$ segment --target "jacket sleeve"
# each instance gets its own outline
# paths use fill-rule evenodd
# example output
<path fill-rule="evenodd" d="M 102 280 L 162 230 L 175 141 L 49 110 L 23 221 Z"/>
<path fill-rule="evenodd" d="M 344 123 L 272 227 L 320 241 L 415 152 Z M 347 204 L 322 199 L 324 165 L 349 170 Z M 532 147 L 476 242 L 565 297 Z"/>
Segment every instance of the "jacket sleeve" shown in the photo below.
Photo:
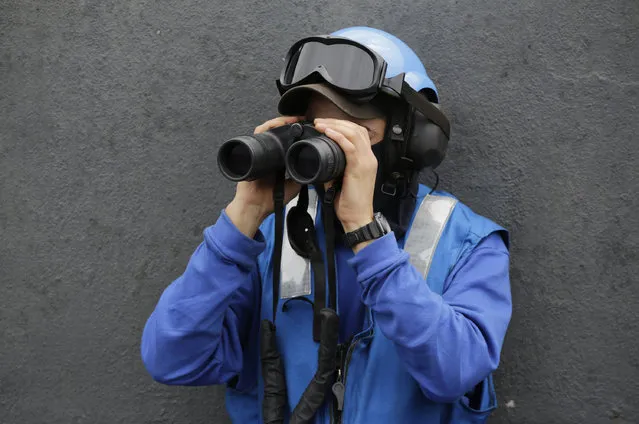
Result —
<path fill-rule="evenodd" d="M 509 256 L 507 248 L 498 233 L 494 233 L 485 239 L 453 269 L 444 285 L 444 292 L 442 296 L 431 291 L 419 272 L 410 264 L 408 254 L 398 247 L 392 233 L 375 241 L 358 252 L 350 261 L 355 270 L 362 288 L 362 300 L 373 312 L 381 332 L 396 345 L 399 354 L 427 397 L 437 402 L 452 402 L 468 392 L 498 367 L 502 345 L 511 316 L 512 306 L 509 277 Z"/>
<path fill-rule="evenodd" d="M 243 349 L 257 321 L 254 316 L 254 311 L 259 311 L 259 275 L 257 267 L 257 257 L 266 248 L 263 234 L 259 230 L 254 239 L 248 238 L 237 229 L 223 211 L 215 225 L 205 229 L 203 241 L 194 252 L 183 274 L 165 289 L 144 327 L 141 344 L 141 355 L 146 368 L 156 381 L 172 385 L 206 385 L 227 383 L 242 370 Z"/>

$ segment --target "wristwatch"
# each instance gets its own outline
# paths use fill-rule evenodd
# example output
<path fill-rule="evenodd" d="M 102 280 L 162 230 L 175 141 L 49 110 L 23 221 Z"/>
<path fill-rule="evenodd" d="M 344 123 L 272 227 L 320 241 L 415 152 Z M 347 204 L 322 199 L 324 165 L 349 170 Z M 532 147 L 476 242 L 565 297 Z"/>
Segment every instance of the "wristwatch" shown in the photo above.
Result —
<path fill-rule="evenodd" d="M 391 232 L 391 229 L 389 224 L 385 217 L 379 212 L 374 214 L 372 222 L 351 232 L 345 233 L 343 237 L 344 244 L 348 247 L 351 248 L 358 244 L 363 242 L 377 239 Z"/>

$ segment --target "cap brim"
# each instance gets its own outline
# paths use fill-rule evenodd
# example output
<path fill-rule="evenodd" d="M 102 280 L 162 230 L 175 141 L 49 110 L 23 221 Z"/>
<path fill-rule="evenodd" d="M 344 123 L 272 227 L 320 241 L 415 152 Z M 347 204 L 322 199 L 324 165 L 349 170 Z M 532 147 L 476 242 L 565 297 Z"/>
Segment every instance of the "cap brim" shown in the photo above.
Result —
<path fill-rule="evenodd" d="M 356 119 L 371 119 L 385 116 L 381 111 L 369 103 L 357 103 L 349 99 L 336 90 L 325 84 L 308 84 L 295 87 L 284 93 L 279 102 L 278 107 L 279 113 L 283 115 L 296 116 L 303 116 L 306 112 L 309 100 L 312 94 L 316 93 L 321 95 L 329 100 L 347 114 Z"/>

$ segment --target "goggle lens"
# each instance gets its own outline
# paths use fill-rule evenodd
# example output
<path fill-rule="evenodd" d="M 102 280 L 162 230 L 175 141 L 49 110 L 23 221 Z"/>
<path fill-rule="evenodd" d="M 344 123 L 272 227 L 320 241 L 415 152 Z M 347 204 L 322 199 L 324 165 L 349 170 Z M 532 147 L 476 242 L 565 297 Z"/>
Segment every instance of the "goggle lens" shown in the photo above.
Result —
<path fill-rule="evenodd" d="M 370 88 L 374 84 L 375 72 L 375 65 L 372 57 L 365 51 L 353 45 L 347 44 L 332 44 L 328 45 L 317 42 L 311 41 L 302 45 L 292 58 L 286 73 L 285 84 L 295 84 L 315 72 L 320 74 L 335 87 L 350 90 L 362 90 Z"/>

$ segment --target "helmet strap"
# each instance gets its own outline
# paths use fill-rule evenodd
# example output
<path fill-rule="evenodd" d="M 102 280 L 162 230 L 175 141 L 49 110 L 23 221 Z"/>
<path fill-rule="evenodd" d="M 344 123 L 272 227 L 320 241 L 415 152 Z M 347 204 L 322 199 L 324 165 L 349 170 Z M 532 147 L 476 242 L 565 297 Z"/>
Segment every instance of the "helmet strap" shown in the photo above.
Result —
<path fill-rule="evenodd" d="M 415 205 L 418 188 L 417 173 L 413 170 L 412 163 L 408 163 L 405 155 L 407 142 L 410 138 L 410 128 L 409 113 L 412 109 L 400 104 L 395 104 L 388 109 L 387 125 L 383 141 L 373 146 L 373 151 L 377 157 L 379 166 L 377 176 L 374 201 L 375 211 L 383 213 L 388 220 L 398 240 L 403 237 L 408 227 Z"/>
<path fill-rule="evenodd" d="M 405 106 L 395 105 L 388 114 L 387 125 L 384 138 L 382 142 L 384 147 L 384 152 L 382 160 L 382 175 L 384 181 L 381 187 L 381 192 L 386 195 L 393 197 L 404 197 L 414 174 L 411 160 L 406 157 L 407 147 L 412 128 L 412 116 L 413 108 L 410 106 Z"/>

